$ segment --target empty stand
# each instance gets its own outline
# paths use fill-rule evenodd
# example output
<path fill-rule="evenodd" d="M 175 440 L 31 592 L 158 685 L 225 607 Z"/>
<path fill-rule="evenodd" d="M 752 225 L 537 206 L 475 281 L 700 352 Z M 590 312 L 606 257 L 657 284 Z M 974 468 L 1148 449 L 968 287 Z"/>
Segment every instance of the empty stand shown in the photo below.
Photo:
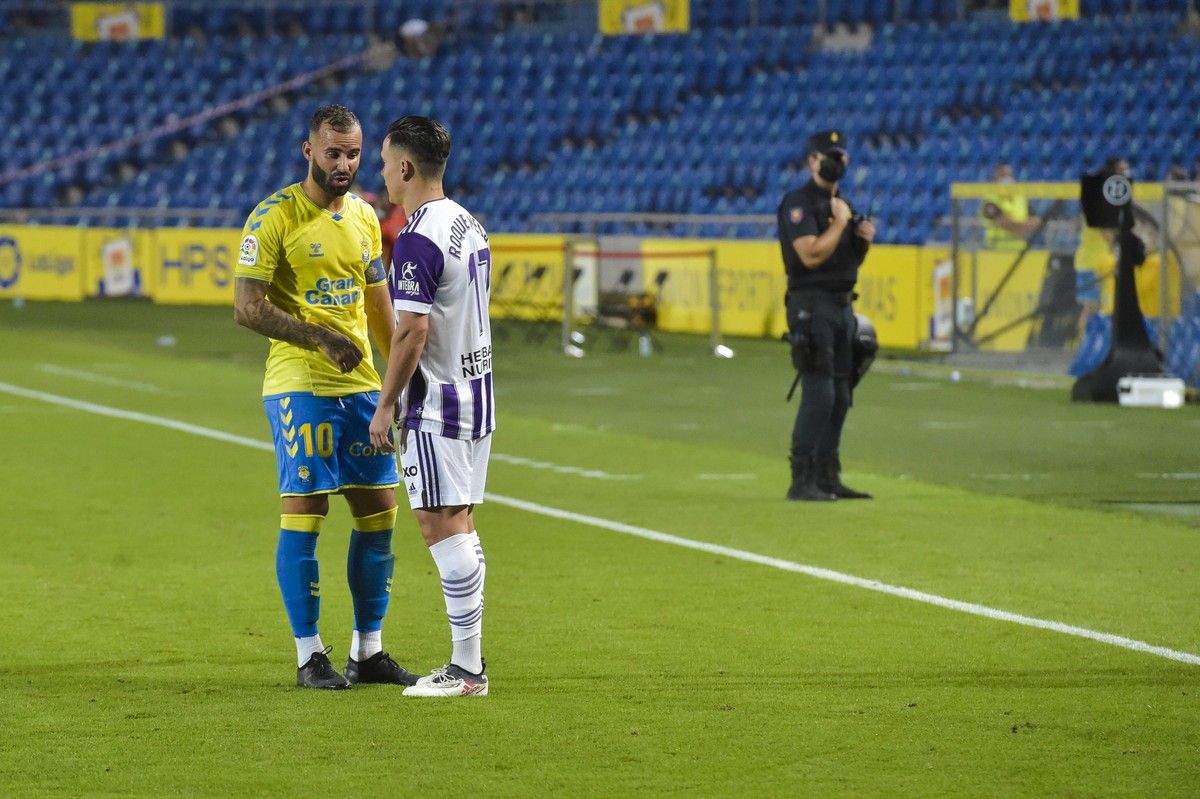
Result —
<path fill-rule="evenodd" d="M 578 31 L 525 27 L 496 32 L 501 11 L 495 3 L 476 4 L 492 17 L 453 19 L 448 3 L 370 3 L 372 23 L 385 34 L 414 14 L 459 25 L 434 58 L 398 61 L 380 73 L 357 72 L 334 88 L 307 95 L 289 111 L 244 114 L 233 138 L 194 132 L 187 156 L 173 161 L 168 138 L 0 187 L 0 203 L 7 206 L 54 206 L 69 183 L 87 187 L 84 207 L 177 206 L 247 210 L 262 197 L 304 174 L 297 147 L 311 109 L 324 100 L 342 102 L 360 114 L 367 136 L 360 178 L 364 188 L 379 191 L 378 137 L 392 118 L 405 113 L 431 113 L 446 121 L 457 139 L 447 187 L 498 231 L 562 230 L 537 218 L 543 212 L 645 212 L 707 214 L 772 214 L 783 191 L 803 180 L 801 142 L 814 129 L 837 126 L 851 136 L 853 158 L 846 193 L 878 217 L 880 242 L 919 242 L 945 235 L 949 182 L 987 179 L 996 160 L 1009 160 L 1022 180 L 1070 180 L 1114 152 L 1129 155 L 1140 180 L 1162 178 L 1173 163 L 1190 166 L 1200 158 L 1200 60 L 1196 40 L 1173 35 L 1180 16 L 1165 3 L 1143 2 L 1138 16 L 1106 15 L 1123 5 L 1105 0 L 1084 3 L 1088 19 L 1051 25 L 1015 25 L 993 18 L 951 20 L 946 4 L 911 0 L 900 5 L 872 0 L 829 0 L 829 20 L 874 25 L 873 45 L 863 53 L 828 53 L 812 48 L 816 4 L 696 2 L 691 34 L 605 38 Z M 7 38 L 0 59 L 0 81 L 29 89 L 0 95 L 0 109 L 11 122 L 2 135 L 13 163 L 26 165 L 129 135 L 289 79 L 368 45 L 354 15 L 339 7 L 308 15 L 279 2 L 275 21 L 309 29 L 303 37 L 240 34 L 266 21 L 223 9 L 176 13 L 172 30 L 204 30 L 209 39 L 85 45 L 46 36 Z M 761 238 L 762 225 L 712 225 L 701 234 Z M 643 233 L 651 229 L 608 222 L 585 232 Z M 137 175 L 122 180 L 115 168 L 131 162 Z"/>

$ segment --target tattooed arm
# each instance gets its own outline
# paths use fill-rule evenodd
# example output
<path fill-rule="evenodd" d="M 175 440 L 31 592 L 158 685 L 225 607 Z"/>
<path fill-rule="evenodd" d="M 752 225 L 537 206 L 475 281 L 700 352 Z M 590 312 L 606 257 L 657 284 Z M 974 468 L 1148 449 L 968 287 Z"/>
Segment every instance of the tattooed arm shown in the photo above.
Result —
<path fill-rule="evenodd" d="M 266 297 L 268 285 L 265 281 L 239 277 L 236 281 L 235 292 L 234 319 L 237 323 L 262 335 L 309 349 L 319 349 L 344 373 L 352 371 L 363 358 L 363 354 L 350 338 L 333 330 L 299 320 L 276 307 Z"/>

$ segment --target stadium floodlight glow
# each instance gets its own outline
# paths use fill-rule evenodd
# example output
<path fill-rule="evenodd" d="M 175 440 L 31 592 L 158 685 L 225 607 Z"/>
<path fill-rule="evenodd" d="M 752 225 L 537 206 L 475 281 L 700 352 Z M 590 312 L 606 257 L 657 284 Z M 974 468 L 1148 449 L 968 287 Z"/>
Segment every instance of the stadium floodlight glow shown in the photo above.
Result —
<path fill-rule="evenodd" d="M 731 359 L 735 356 L 735 352 L 730 347 L 723 345 L 717 345 L 713 350 L 713 355 L 718 358 Z"/>

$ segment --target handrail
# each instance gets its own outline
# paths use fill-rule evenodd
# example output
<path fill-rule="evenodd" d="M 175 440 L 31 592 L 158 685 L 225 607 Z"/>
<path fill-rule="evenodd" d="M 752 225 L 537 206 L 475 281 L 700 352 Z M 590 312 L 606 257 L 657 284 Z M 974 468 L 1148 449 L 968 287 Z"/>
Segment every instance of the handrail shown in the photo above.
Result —
<path fill-rule="evenodd" d="M 773 224 L 777 221 L 775 215 L 761 214 L 731 215 L 679 214 L 668 213 L 590 212 L 572 213 L 555 212 L 531 214 L 532 221 L 597 223 L 602 222 L 643 222 L 669 224 L 681 223 L 687 224 Z"/>
<path fill-rule="evenodd" d="M 355 53 L 339 59 L 315 70 L 299 75 L 281 83 L 221 104 L 185 118 L 167 123 L 108 143 L 92 146 L 58 158 L 36 164 L 30 167 L 8 171 L 0 175 L 0 186 L 48 172 L 55 172 L 86 160 L 148 142 L 252 106 L 356 65 L 364 59 L 364 53 Z"/>
<path fill-rule="evenodd" d="M 95 207 L 78 206 L 72 207 L 38 208 L 32 207 L 0 208 L 0 219 L 14 219 L 23 220 L 31 217 L 56 218 L 90 217 L 103 219 L 119 217 L 190 219 L 235 219 L 239 217 L 239 212 L 229 209 L 195 208 L 155 208 Z"/>

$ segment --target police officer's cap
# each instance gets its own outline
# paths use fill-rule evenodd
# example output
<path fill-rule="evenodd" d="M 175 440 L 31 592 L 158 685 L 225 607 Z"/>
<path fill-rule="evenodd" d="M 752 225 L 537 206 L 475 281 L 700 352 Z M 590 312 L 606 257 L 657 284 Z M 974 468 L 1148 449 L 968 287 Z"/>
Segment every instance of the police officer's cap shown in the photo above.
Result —
<path fill-rule="evenodd" d="M 835 152 L 843 154 L 847 152 L 848 143 L 844 133 L 838 130 L 828 130 L 813 134 L 808 141 L 808 153 L 824 153 Z"/>

